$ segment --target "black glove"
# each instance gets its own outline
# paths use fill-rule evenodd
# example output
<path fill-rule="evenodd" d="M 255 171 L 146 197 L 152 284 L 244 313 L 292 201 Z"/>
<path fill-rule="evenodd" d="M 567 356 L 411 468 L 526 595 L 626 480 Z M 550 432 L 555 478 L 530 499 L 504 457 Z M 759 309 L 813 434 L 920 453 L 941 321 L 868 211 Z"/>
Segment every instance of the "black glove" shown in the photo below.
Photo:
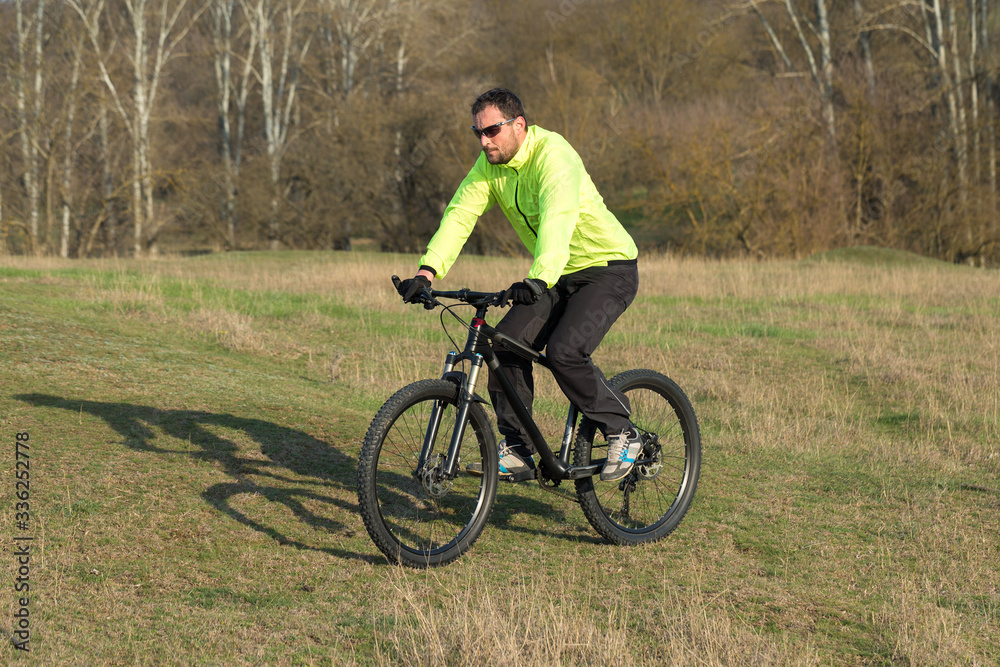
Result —
<path fill-rule="evenodd" d="M 413 278 L 404 280 L 399 283 L 397 290 L 405 303 L 419 303 L 421 299 L 417 298 L 422 291 L 431 287 L 431 282 L 424 275 L 418 275 Z"/>
<path fill-rule="evenodd" d="M 547 284 L 543 280 L 529 278 L 511 285 L 503 294 L 501 298 L 501 308 L 510 304 L 521 305 L 527 305 L 534 304 L 544 292 L 547 288 Z"/>

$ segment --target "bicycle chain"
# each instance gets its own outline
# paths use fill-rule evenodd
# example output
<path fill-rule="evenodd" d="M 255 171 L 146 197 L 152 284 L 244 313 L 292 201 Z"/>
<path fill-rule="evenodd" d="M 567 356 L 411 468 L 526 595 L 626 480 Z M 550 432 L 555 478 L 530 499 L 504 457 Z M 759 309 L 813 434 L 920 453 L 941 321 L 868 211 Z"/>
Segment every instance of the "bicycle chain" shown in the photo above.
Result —
<path fill-rule="evenodd" d="M 575 496 L 557 490 L 557 488 L 560 484 L 561 480 L 551 481 L 539 474 L 537 478 L 539 485 L 542 489 L 559 497 L 579 504 L 579 499 Z M 550 484 L 546 484 L 547 481 L 552 483 Z"/>

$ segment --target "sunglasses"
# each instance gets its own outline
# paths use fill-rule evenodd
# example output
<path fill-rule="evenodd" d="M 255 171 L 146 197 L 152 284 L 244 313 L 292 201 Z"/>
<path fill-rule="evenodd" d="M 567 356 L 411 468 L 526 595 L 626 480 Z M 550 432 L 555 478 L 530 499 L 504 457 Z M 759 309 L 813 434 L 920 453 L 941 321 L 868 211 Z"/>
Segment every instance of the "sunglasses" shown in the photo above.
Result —
<path fill-rule="evenodd" d="M 491 139 L 497 136 L 503 126 L 516 120 L 516 118 L 512 118 L 486 127 L 481 130 L 472 125 L 471 129 L 478 139 L 483 136 Z"/>

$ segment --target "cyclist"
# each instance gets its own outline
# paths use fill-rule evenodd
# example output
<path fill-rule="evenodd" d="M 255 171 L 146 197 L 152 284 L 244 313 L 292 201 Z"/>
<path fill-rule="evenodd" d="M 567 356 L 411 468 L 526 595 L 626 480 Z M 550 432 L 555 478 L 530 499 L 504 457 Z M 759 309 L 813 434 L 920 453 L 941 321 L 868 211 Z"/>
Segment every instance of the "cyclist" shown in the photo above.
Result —
<path fill-rule="evenodd" d="M 606 207 L 577 153 L 561 135 L 528 123 L 520 100 L 510 90 L 495 88 L 480 95 L 472 105 L 473 130 L 483 151 L 453 196 L 413 278 L 400 282 L 399 291 L 405 302 L 415 302 L 434 278 L 443 278 L 456 259 L 480 216 L 497 203 L 534 259 L 525 279 L 512 284 L 503 295 L 503 305 L 513 304 L 495 329 L 546 354 L 556 381 L 569 400 L 599 427 L 609 444 L 608 459 L 601 473 L 601 480 L 618 480 L 630 472 L 642 443 L 630 420 L 629 399 L 611 387 L 590 357 L 608 330 L 634 299 L 638 287 L 637 248 L 632 238 Z M 534 469 L 534 448 L 493 376 L 487 384 L 502 438 L 500 445 L 500 476 L 507 477 Z M 521 402 L 531 411 L 533 392 L 532 362 L 497 345 L 493 352 L 511 378 Z M 474 463 L 467 471 L 482 475 L 481 467 Z"/>

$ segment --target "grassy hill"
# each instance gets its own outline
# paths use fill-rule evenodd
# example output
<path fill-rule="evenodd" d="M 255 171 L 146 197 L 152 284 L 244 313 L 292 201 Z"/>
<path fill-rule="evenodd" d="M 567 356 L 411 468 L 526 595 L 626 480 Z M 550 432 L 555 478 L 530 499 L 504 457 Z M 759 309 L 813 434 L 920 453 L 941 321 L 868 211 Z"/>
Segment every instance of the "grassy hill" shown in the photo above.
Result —
<path fill-rule="evenodd" d="M 398 303 L 387 276 L 412 272 L 416 258 L 365 253 L 247 253 L 149 261 L 65 261 L 0 257 L 0 432 L 8 447 L 3 463 L 6 546 L 30 536 L 30 655 L 4 644 L 0 660 L 25 659 L 41 663 L 550 665 L 555 664 L 996 664 L 1000 658 L 1000 353 L 1000 281 L 996 272 L 867 255 L 762 263 L 644 258 L 640 296 L 594 357 L 608 375 L 636 366 L 661 369 L 687 390 L 701 421 L 705 463 L 696 501 L 681 527 L 664 542 L 628 549 L 602 543 L 574 502 L 529 485 L 502 485 L 489 526 L 471 552 L 450 567 L 420 573 L 386 565 L 358 517 L 354 484 L 359 443 L 378 406 L 403 384 L 437 374 L 450 343 L 436 314 Z M 441 286 L 499 289 L 525 274 L 524 260 L 464 257 Z M 30 518 L 24 527 L 14 523 L 16 434 L 30 437 Z M 559 433 L 565 408 L 552 381 L 541 381 L 537 410 L 546 433 Z M 8 552 L 6 618 L 17 627 L 16 566 Z"/>

